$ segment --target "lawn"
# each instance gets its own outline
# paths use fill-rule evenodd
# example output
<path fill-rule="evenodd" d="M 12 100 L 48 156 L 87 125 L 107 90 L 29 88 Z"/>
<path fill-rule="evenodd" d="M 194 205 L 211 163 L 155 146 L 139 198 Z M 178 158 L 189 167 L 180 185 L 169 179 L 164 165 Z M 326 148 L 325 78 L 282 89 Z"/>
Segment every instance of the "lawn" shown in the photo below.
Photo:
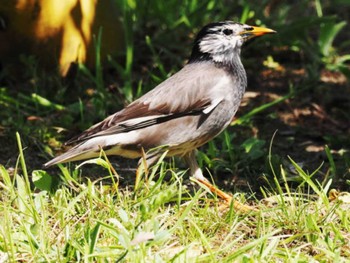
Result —
<path fill-rule="evenodd" d="M 120 57 L 110 57 L 107 63 L 102 63 L 99 56 L 104 39 L 103 30 L 95 38 L 96 61 L 94 69 L 84 64 L 78 64 L 74 75 L 63 78 L 56 73 L 42 68 L 39 60 L 33 56 L 21 56 L 20 73 L 14 74 L 3 65 L 0 76 L 0 256 L 0 262 L 246 262 L 350 262 L 350 256 L 350 84 L 350 48 L 350 4 L 345 1 L 300 1 L 296 4 L 273 1 L 186 1 L 145 1 L 141 2 L 116 0 L 125 37 Z M 105 156 L 88 161 L 59 165 L 43 171 L 42 164 L 67 149 L 65 141 L 131 102 L 179 70 L 187 62 L 195 34 L 208 22 L 232 20 L 253 25 L 264 26 L 277 30 L 277 34 L 260 38 L 243 48 L 242 59 L 248 78 L 248 88 L 236 117 L 228 129 L 198 151 L 198 159 L 206 177 L 237 200 L 255 207 L 256 211 L 242 213 L 227 205 L 188 177 L 187 168 L 179 158 L 164 158 L 135 179 L 137 161 Z"/>

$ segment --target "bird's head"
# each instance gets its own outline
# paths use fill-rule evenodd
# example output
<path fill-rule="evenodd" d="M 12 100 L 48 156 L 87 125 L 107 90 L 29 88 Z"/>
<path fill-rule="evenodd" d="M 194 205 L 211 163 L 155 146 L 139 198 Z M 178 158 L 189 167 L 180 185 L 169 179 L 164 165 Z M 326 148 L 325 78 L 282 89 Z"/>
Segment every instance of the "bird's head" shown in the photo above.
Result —
<path fill-rule="evenodd" d="M 274 30 L 266 28 L 252 26 L 230 21 L 212 23 L 207 25 L 197 34 L 189 63 L 194 62 L 208 60 L 212 60 L 219 63 L 229 63 L 238 56 L 239 56 L 241 48 L 244 42 L 253 38 L 267 34 L 276 33 Z"/>

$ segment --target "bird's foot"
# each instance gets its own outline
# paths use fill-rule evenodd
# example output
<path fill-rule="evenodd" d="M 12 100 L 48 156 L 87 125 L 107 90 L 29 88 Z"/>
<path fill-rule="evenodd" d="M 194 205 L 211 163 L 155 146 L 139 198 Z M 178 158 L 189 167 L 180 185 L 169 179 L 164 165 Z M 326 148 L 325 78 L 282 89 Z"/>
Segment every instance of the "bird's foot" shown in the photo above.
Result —
<path fill-rule="evenodd" d="M 196 178 L 195 180 L 201 184 L 202 184 L 208 188 L 212 193 L 217 195 L 219 197 L 224 200 L 224 201 L 229 207 L 232 203 L 234 209 L 237 211 L 244 213 L 248 213 L 252 211 L 258 211 L 255 207 L 246 205 L 241 203 L 236 200 L 233 199 L 233 197 L 222 191 L 205 179 L 200 179 Z"/>

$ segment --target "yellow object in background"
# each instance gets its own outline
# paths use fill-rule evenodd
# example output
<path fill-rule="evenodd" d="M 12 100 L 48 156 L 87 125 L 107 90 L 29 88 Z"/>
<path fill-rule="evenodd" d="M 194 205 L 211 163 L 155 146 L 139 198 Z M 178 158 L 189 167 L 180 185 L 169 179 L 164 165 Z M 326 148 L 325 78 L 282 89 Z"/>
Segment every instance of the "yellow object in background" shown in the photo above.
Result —
<path fill-rule="evenodd" d="M 88 67 L 93 68 L 95 64 L 96 49 L 94 43 L 94 38 L 102 29 L 101 54 L 102 63 L 106 61 L 108 55 L 116 56 L 120 52 L 123 47 L 123 33 L 118 11 L 114 0 L 110 0 L 15 0 L 11 1 L 2 1 L 0 8 L 0 60 L 4 67 L 9 64 L 16 68 L 19 54 L 33 55 L 37 58 L 40 66 L 49 69 L 53 69 L 58 67 L 62 76 L 66 76 L 71 64 L 76 62 L 85 63 Z"/>

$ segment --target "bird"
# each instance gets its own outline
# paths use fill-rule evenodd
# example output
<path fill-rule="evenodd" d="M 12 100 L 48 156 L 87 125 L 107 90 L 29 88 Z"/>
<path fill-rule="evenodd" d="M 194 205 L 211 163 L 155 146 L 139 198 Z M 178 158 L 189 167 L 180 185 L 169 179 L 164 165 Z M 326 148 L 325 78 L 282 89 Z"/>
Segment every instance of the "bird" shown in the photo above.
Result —
<path fill-rule="evenodd" d="M 102 149 L 108 155 L 116 155 L 128 158 L 141 158 L 139 164 L 145 159 L 147 167 L 155 163 L 164 154 L 169 157 L 176 156 L 182 157 L 188 165 L 191 178 L 208 189 L 228 203 L 232 203 L 237 210 L 248 211 L 252 210 L 250 206 L 242 204 L 235 200 L 228 194 L 220 190 L 205 178 L 196 159 L 196 150 L 221 133 L 231 122 L 238 109 L 247 85 L 247 76 L 240 57 L 243 44 L 256 37 L 277 32 L 269 28 L 253 26 L 232 21 L 221 21 L 208 24 L 201 29 L 195 38 L 191 54 L 188 61 L 182 69 L 124 108 L 91 127 L 79 135 L 69 140 L 67 144 L 76 144 L 71 149 L 44 164 L 45 168 L 61 163 L 83 160 L 98 157 Z"/>

